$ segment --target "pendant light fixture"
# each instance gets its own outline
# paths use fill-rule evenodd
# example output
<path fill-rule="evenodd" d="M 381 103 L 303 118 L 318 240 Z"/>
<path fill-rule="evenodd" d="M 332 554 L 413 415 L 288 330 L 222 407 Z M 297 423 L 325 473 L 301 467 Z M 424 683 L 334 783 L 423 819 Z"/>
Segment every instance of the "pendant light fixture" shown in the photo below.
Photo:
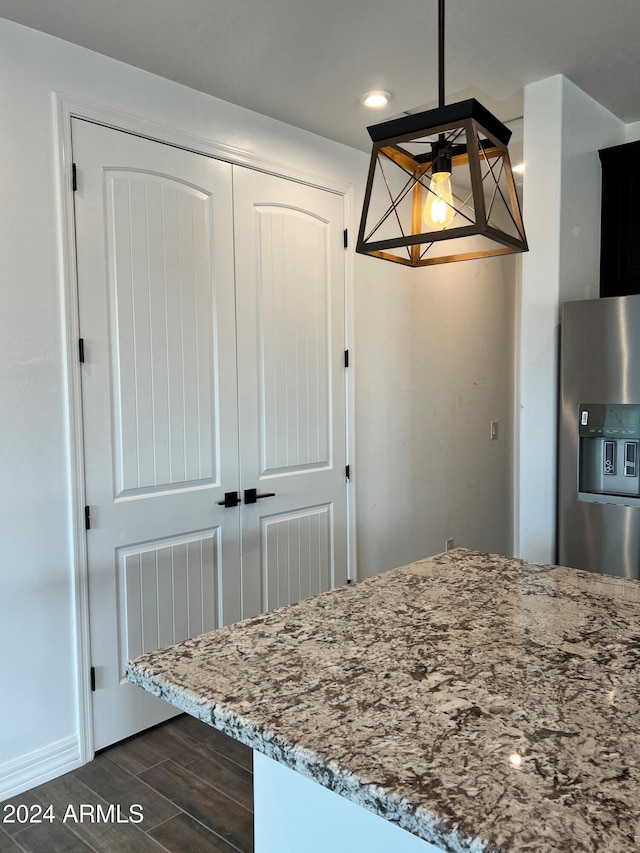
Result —
<path fill-rule="evenodd" d="M 527 244 L 507 146 L 512 132 L 474 98 L 445 106 L 444 73 L 444 0 L 438 0 L 438 108 L 372 125 L 368 130 L 373 146 L 356 251 L 413 267 L 527 251 Z"/>

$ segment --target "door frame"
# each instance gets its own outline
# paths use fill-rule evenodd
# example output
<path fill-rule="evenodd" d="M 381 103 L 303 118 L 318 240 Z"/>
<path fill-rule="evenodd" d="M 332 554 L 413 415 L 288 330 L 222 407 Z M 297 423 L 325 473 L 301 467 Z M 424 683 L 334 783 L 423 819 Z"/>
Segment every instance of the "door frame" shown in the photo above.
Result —
<path fill-rule="evenodd" d="M 75 627 L 77 722 L 80 764 L 84 764 L 94 757 L 90 661 L 87 540 L 85 525 L 84 449 L 82 419 L 81 372 L 78 352 L 79 324 L 72 162 L 71 121 L 75 117 L 231 163 L 310 185 L 343 196 L 344 223 L 351 234 L 355 234 L 353 219 L 353 186 L 349 183 L 297 169 L 252 153 L 134 115 L 54 91 L 52 95 L 59 261 L 66 425 L 67 475 L 70 517 L 69 530 L 72 564 L 72 592 Z M 350 582 L 357 579 L 355 521 L 355 407 L 353 358 L 345 376 L 345 394 L 347 458 L 350 464 L 350 479 L 347 491 L 347 574 Z M 344 252 L 345 310 L 345 348 L 352 350 L 354 338 L 353 288 L 354 258 L 352 250 Z"/>

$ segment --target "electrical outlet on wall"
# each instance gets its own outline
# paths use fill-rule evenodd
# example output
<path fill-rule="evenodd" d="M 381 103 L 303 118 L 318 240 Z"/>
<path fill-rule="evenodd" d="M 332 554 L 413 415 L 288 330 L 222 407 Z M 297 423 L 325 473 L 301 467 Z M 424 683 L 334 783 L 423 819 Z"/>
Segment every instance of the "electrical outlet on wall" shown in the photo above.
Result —
<path fill-rule="evenodd" d="M 445 544 L 445 550 L 448 551 L 452 550 L 455 546 L 454 542 L 454 538 L 447 538 Z"/>
<path fill-rule="evenodd" d="M 490 439 L 493 440 L 497 440 L 498 434 L 498 422 L 496 421 L 491 421 L 490 428 Z"/>

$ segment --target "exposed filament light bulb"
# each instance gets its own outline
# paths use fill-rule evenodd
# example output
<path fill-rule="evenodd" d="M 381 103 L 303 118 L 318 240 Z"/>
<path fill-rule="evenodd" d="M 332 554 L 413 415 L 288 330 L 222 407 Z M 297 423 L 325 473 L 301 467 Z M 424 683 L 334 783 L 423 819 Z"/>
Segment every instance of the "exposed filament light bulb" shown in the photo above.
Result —
<path fill-rule="evenodd" d="M 450 150 L 442 140 L 433 144 L 432 159 L 432 174 L 423 210 L 423 219 L 427 230 L 444 230 L 452 223 L 456 213 L 453 203 L 451 183 L 452 159 Z"/>
<path fill-rule="evenodd" d="M 424 206 L 423 217 L 427 227 L 431 230 L 441 230 L 447 228 L 453 220 L 455 215 L 451 185 L 451 172 L 437 172 L 432 175 L 427 198 Z"/>

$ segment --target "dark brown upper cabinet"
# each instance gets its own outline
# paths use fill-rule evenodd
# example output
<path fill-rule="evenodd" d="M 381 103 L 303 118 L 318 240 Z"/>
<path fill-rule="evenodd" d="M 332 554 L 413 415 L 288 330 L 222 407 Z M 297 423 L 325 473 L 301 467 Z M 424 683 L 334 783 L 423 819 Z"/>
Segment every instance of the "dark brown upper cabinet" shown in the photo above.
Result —
<path fill-rule="evenodd" d="M 600 280 L 600 297 L 640 294 L 640 206 L 638 202 L 640 186 L 640 141 L 604 149 L 599 151 L 602 168 L 601 247 Z"/>

